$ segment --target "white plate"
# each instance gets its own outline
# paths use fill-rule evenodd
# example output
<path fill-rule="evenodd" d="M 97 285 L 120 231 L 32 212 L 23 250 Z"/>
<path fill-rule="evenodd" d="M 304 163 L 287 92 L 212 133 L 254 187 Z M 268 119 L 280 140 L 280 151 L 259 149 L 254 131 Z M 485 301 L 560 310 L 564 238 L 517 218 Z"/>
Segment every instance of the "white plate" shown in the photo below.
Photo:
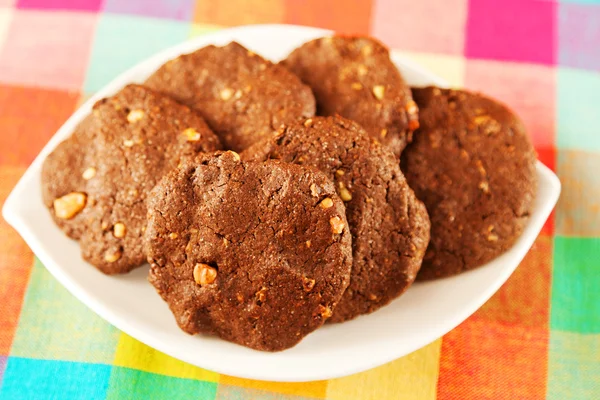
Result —
<path fill-rule="evenodd" d="M 325 30 L 292 26 L 258 25 L 224 30 L 186 42 L 158 54 L 122 74 L 83 105 L 60 129 L 32 164 L 8 198 L 3 209 L 3 216 L 21 235 L 50 272 L 74 295 L 111 324 L 144 343 L 176 358 L 213 371 L 240 377 L 276 381 L 304 381 L 334 378 L 370 369 L 412 352 L 433 341 L 455 327 L 475 311 L 506 281 L 530 248 L 555 204 L 560 191 L 560 183 L 555 175 L 539 162 L 537 166 L 539 185 L 534 211 L 523 235 L 512 249 L 482 268 L 443 280 L 415 284 L 401 297 L 379 311 L 343 324 L 328 325 L 310 335 L 294 348 L 278 353 L 259 352 L 212 337 L 190 336 L 179 330 L 167 306 L 146 281 L 147 267 L 139 268 L 129 275 L 116 277 L 105 276 L 82 260 L 77 243 L 69 239 L 57 228 L 43 204 L 40 187 L 40 173 L 43 160 L 56 145 L 70 135 L 76 125 L 89 113 L 94 102 L 100 98 L 112 95 L 128 82 L 141 82 L 161 64 L 176 56 L 210 44 L 222 45 L 235 40 L 271 60 L 279 60 L 304 41 L 331 33 Z M 393 59 L 411 85 L 444 84 L 442 80 L 395 54 Z"/>

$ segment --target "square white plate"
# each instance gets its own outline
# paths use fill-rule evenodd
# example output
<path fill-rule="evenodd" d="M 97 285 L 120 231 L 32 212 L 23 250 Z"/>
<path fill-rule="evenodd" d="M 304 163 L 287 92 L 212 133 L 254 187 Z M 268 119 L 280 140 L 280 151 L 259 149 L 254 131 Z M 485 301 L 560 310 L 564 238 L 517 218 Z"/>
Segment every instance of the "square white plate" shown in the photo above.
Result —
<path fill-rule="evenodd" d="M 4 217 L 21 235 L 50 272 L 74 295 L 111 324 L 144 343 L 174 357 L 198 366 L 221 373 L 247 378 L 276 381 L 307 381 L 333 378 L 367 370 L 412 352 L 433 341 L 455 327 L 480 307 L 506 280 L 518 265 L 532 245 L 555 204 L 560 192 L 560 182 L 550 170 L 538 162 L 537 167 L 539 186 L 534 209 L 525 231 L 513 248 L 487 265 L 455 277 L 413 285 L 404 295 L 379 311 L 342 324 L 327 325 L 310 335 L 294 348 L 278 353 L 259 352 L 212 337 L 188 335 L 179 330 L 168 308 L 146 280 L 147 265 L 125 276 L 112 277 L 104 275 L 82 260 L 78 244 L 65 236 L 53 222 L 42 200 L 40 185 L 41 166 L 47 154 L 72 133 L 73 129 L 90 111 L 95 101 L 113 94 L 129 82 L 142 82 L 158 67 L 169 59 L 210 44 L 222 45 L 235 40 L 267 58 L 278 60 L 305 41 L 332 33 L 321 29 L 279 25 L 257 25 L 219 31 L 214 34 L 200 37 L 171 48 L 139 64 L 118 77 L 76 111 L 44 148 L 7 199 L 3 211 Z M 435 84 L 445 86 L 443 81 L 409 61 L 395 55 L 393 59 L 410 85 Z"/>

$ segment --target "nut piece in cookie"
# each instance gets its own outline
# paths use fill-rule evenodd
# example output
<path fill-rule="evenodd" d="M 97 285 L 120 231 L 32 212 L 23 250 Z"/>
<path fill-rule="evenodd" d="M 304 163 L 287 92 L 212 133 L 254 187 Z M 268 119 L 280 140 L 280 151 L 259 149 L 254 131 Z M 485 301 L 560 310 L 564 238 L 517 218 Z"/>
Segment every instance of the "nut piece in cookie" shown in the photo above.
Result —
<path fill-rule="evenodd" d="M 234 152 L 218 152 L 200 156 L 168 174 L 155 188 L 148 202 L 149 220 L 145 236 L 148 259 L 151 264 L 149 280 L 169 306 L 182 330 L 190 334 L 205 333 L 217 335 L 227 340 L 259 350 L 277 351 L 293 346 L 328 319 L 349 283 L 352 262 L 350 233 L 343 227 L 347 225 L 343 203 L 336 193 L 333 185 L 324 174 L 314 169 L 275 161 L 259 162 L 243 162 Z M 173 231 L 179 233 L 175 239 L 168 238 Z M 314 197 L 312 188 L 320 193 Z"/>
<path fill-rule="evenodd" d="M 397 158 L 390 150 L 373 139 L 356 123 L 340 117 L 312 117 L 309 124 L 300 122 L 281 129 L 277 136 L 254 145 L 242 153 L 242 159 L 257 160 L 274 159 L 317 168 L 328 176 L 335 184 L 335 188 L 346 207 L 347 226 L 336 217 L 330 220 L 331 229 L 335 233 L 351 230 L 353 241 L 353 264 L 350 285 L 334 310 L 330 321 L 341 322 L 376 310 L 402 294 L 414 281 L 421 264 L 429 238 L 429 221 L 425 207 L 414 195 L 400 170 Z M 320 203 L 320 208 L 327 208 L 330 203 L 326 197 Z"/>
<path fill-rule="evenodd" d="M 465 91 L 427 87 L 413 89 L 413 95 L 420 109 L 421 126 L 416 133 L 414 142 L 407 147 L 401 159 L 401 165 L 409 183 L 418 197 L 425 203 L 431 219 L 431 240 L 418 278 L 425 280 L 448 276 L 481 266 L 511 247 L 522 232 L 530 213 L 536 191 L 535 152 L 520 120 L 505 106 L 485 96 Z"/>
<path fill-rule="evenodd" d="M 85 207 L 86 203 L 87 196 L 85 193 L 73 192 L 60 197 L 53 200 L 53 204 L 54 212 L 57 218 L 64 219 L 70 219 L 80 212 Z"/>
<path fill-rule="evenodd" d="M 197 113 L 167 97 L 139 85 L 128 85 L 113 97 L 101 100 L 94 105 L 93 112 L 81 122 L 71 137 L 59 145 L 45 160 L 42 171 L 42 189 L 44 201 L 58 226 L 69 236 L 79 241 L 84 258 L 106 274 L 125 273 L 145 262 L 146 257 L 143 251 L 142 234 L 146 224 L 146 195 L 165 173 L 179 164 L 183 158 L 194 156 L 199 152 L 215 150 L 221 148 L 218 139 Z M 194 140 L 189 141 L 189 131 L 194 131 Z"/>
<path fill-rule="evenodd" d="M 326 116 L 339 115 L 358 122 L 370 135 L 390 148 L 394 154 L 399 155 L 408 142 L 412 141 L 412 133 L 418 126 L 418 108 L 412 99 L 410 90 L 390 58 L 388 49 L 374 38 L 358 37 L 332 36 L 313 40 L 294 50 L 282 64 L 299 76 L 301 80 L 312 88 L 317 101 L 318 114 Z"/>
<path fill-rule="evenodd" d="M 309 117 L 315 114 L 315 100 L 310 88 L 305 85 L 292 73 L 282 66 L 273 64 L 235 42 L 222 47 L 208 46 L 189 54 L 183 55 L 164 64 L 145 82 L 147 86 L 168 95 L 193 108 L 202 115 L 221 140 L 225 148 L 240 151 L 265 136 L 269 135 L 278 129 L 280 125 L 289 123 L 303 117 Z"/>

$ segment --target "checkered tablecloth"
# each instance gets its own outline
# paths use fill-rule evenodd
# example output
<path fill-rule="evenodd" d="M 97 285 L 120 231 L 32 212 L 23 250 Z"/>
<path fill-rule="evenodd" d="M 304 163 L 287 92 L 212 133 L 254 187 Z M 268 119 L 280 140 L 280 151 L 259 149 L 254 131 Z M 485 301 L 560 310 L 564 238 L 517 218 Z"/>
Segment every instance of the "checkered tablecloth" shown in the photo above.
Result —
<path fill-rule="evenodd" d="M 259 382 L 221 375 L 185 364 L 149 348 L 99 318 L 58 284 L 13 230 L 0 219 L 0 399 L 308 399 L 600 399 L 600 0 L 543 1 L 523 0 L 230 0 L 0 0 L 0 205 L 41 148 L 80 103 L 122 71 L 163 48 L 225 26 L 253 23 L 291 23 L 325 27 L 345 33 L 371 34 L 448 80 L 453 86 L 481 90 L 506 102 L 523 117 L 543 162 L 559 174 L 564 188 L 557 208 L 525 260 L 501 290 L 475 314 L 444 337 L 410 355 L 364 373 L 334 380 L 294 384 Z"/>

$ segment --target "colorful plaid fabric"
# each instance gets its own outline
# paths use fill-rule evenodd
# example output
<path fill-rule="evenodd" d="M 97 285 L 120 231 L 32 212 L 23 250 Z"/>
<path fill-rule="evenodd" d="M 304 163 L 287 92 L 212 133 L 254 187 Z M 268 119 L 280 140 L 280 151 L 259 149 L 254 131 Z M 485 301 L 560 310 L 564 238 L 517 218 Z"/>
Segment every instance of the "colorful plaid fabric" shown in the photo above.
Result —
<path fill-rule="evenodd" d="M 229 0 L 0 0 L 0 205 L 40 149 L 83 100 L 129 66 L 166 47 L 225 26 L 253 23 L 292 23 L 324 27 L 347 33 L 372 34 L 449 81 L 452 85 L 485 91 L 511 105 L 522 117 L 533 138 L 541 160 L 557 172 L 564 186 L 559 205 L 526 259 L 500 291 L 474 315 L 444 337 L 414 353 L 373 370 L 340 379 L 297 384 L 250 381 L 199 369 L 157 352 L 110 326 L 65 290 L 43 267 L 16 233 L 0 219 L 0 399 L 178 399 L 436 399 L 600 399 L 600 163 L 600 0 L 541 1 L 525 0 Z"/>

